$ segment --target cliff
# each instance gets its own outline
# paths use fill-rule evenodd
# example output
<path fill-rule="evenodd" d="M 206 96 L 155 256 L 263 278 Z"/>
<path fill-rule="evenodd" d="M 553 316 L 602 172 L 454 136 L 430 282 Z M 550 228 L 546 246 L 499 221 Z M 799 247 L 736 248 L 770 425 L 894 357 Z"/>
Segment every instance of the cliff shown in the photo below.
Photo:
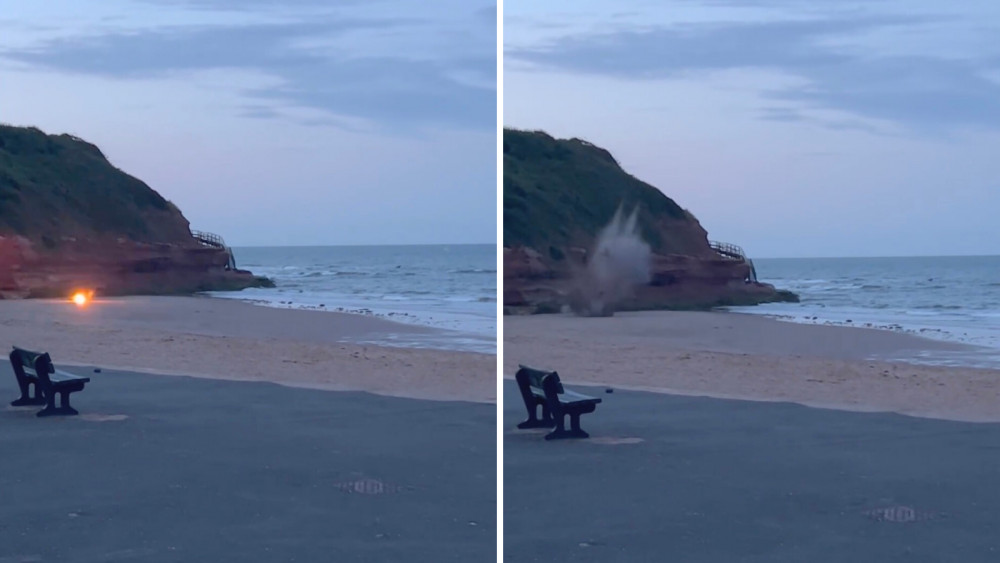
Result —
<path fill-rule="evenodd" d="M 0 298 L 63 296 L 76 289 L 95 289 L 101 294 L 146 294 L 185 293 L 208 290 L 233 290 L 269 283 L 247 272 L 230 268 L 230 258 L 227 249 L 205 245 L 192 236 L 188 222 L 179 209 L 141 181 L 113 167 L 97 147 L 71 135 L 48 135 L 38 129 L 0 125 Z"/>
<path fill-rule="evenodd" d="M 750 262 L 723 255 L 712 248 L 707 233 L 697 219 L 658 189 L 626 173 L 608 151 L 580 139 L 558 140 L 544 133 L 504 129 L 504 157 L 504 303 L 506 312 L 554 312 L 580 298 L 580 279 L 593 255 L 599 232 L 610 223 L 618 210 L 636 210 L 635 231 L 649 247 L 649 276 L 621 298 L 618 309 L 703 309 L 715 306 L 796 300 L 794 294 L 776 290 L 772 285 L 756 281 Z"/>

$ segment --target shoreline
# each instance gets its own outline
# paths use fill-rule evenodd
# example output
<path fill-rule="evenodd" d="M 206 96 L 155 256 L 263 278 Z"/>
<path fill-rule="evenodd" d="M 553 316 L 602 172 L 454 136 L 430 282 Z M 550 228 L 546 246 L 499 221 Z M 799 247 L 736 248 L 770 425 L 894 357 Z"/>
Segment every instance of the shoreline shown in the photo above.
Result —
<path fill-rule="evenodd" d="M 465 351 L 497 355 L 495 329 L 492 336 L 484 332 L 474 330 L 449 328 L 433 325 L 415 314 L 395 311 L 383 312 L 364 307 L 354 307 L 315 305 L 303 302 L 299 303 L 272 300 L 246 295 L 219 295 L 219 293 L 233 294 L 242 292 L 206 292 L 190 296 L 239 302 L 259 307 L 285 310 L 308 311 L 349 315 L 376 319 L 407 327 L 415 327 L 437 331 L 441 338 L 422 343 L 413 342 L 408 346 L 390 340 L 381 344 L 385 346 L 423 348 L 428 347 L 445 350 Z"/>
<path fill-rule="evenodd" d="M 419 344 L 440 336 L 440 331 L 358 315 L 261 307 L 234 300 L 197 296 L 193 297 L 127 297 L 98 299 L 82 309 L 61 300 L 34 300 L 0 301 L 0 339 L 11 345 L 50 352 L 55 364 L 91 366 L 164 374 L 277 383 L 319 389 L 365 391 L 378 394 L 422 399 L 455 400 L 492 403 L 496 401 L 496 354 L 436 349 Z M 394 336 L 399 344 L 417 343 L 415 347 L 370 344 Z"/>
<path fill-rule="evenodd" d="M 982 354 L 976 347 L 875 329 L 791 323 L 758 315 L 730 312 L 657 312 L 618 313 L 611 318 L 597 319 L 555 315 L 505 318 L 504 377 L 512 377 L 519 363 L 557 371 L 567 383 L 657 392 L 761 401 L 785 401 L 823 408 L 860 411 L 885 411 L 923 417 L 982 422 L 1000 421 L 1000 369 L 929 364 L 927 358 Z"/>
<path fill-rule="evenodd" d="M 964 341 L 942 335 L 949 334 L 944 329 L 928 328 L 920 329 L 908 328 L 895 323 L 878 324 L 873 322 L 858 323 L 840 322 L 825 319 L 812 321 L 808 320 L 797 320 L 797 317 L 775 313 L 757 313 L 741 310 L 724 309 L 718 312 L 730 314 L 751 316 L 799 326 L 832 327 L 854 330 L 873 331 L 895 334 L 915 339 L 923 344 L 897 357 L 889 353 L 883 353 L 867 358 L 871 360 L 918 365 L 1000 370 L 1000 347 Z"/>
<path fill-rule="evenodd" d="M 191 296 L 240 302 L 257 307 L 295 311 L 310 311 L 318 313 L 329 313 L 377 319 L 400 326 L 432 330 L 427 334 L 439 336 L 420 342 L 400 343 L 388 340 L 380 344 L 372 341 L 367 344 L 398 347 L 428 348 L 497 355 L 496 334 L 491 335 L 473 330 L 449 328 L 431 325 L 411 313 L 403 312 L 382 312 L 364 307 L 354 308 L 339 306 L 335 307 L 268 300 L 249 296 L 232 296 L 214 295 L 220 292 L 209 292 Z"/>
<path fill-rule="evenodd" d="M 239 247 L 233 250 L 239 262 L 256 273 L 270 277 L 276 283 L 274 288 L 258 288 L 237 292 L 208 292 L 213 297 L 245 301 L 260 306 L 339 312 L 363 315 L 401 323 L 449 331 L 446 347 L 496 354 L 497 323 L 496 318 L 496 246 L 476 244 L 436 244 L 432 245 L 385 245 L 363 246 Z"/>
<path fill-rule="evenodd" d="M 865 329 L 872 329 L 908 335 L 934 341 L 964 345 L 984 350 L 993 350 L 995 357 L 990 363 L 1000 368 L 1000 332 L 997 327 L 968 327 L 955 325 L 941 324 L 939 319 L 931 317 L 921 319 L 909 318 L 898 318 L 893 321 L 876 319 L 869 316 L 872 311 L 855 311 L 851 314 L 845 311 L 837 311 L 832 315 L 828 312 L 816 313 L 806 313 L 789 311 L 773 310 L 777 304 L 772 303 L 761 306 L 737 307 L 727 307 L 719 310 L 726 312 L 763 317 L 792 324 L 818 326 L 830 326 Z M 850 317 L 861 319 L 855 321 Z"/>

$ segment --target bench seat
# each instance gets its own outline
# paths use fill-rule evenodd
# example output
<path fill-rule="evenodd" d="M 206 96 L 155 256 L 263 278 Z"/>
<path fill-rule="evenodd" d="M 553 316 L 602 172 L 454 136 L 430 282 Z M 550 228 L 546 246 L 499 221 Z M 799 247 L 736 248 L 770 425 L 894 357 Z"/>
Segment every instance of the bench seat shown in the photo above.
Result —
<path fill-rule="evenodd" d="M 592 402 L 595 404 L 600 403 L 602 399 L 567 390 L 565 390 L 558 396 L 561 403 L 568 404 L 572 404 L 586 402 Z"/>
<path fill-rule="evenodd" d="M 54 372 L 49 374 L 49 377 L 53 385 L 58 386 L 74 382 L 81 381 L 85 383 L 90 381 L 90 377 L 76 375 L 71 373 L 56 369 Z"/>

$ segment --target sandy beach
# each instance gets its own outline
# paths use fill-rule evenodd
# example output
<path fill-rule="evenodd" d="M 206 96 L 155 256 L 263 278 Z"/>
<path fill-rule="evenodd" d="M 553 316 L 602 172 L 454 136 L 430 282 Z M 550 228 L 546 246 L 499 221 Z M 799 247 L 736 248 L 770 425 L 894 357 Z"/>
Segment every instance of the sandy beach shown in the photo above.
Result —
<path fill-rule="evenodd" d="M 82 309 L 64 301 L 48 300 L 0 301 L 0 342 L 50 353 L 56 365 L 82 365 L 134 371 L 236 380 L 269 381 L 292 386 L 334 390 L 355 390 L 408 398 L 494 402 L 496 398 L 496 355 L 426 348 L 424 344 L 442 338 L 442 331 L 360 315 L 262 307 L 235 301 L 202 297 L 127 297 L 99 299 Z M 393 346 L 375 345 L 386 342 L 397 344 Z"/>
<path fill-rule="evenodd" d="M 980 353 L 970 347 L 888 331 L 859 328 L 795 324 L 757 316 L 722 312 L 657 312 L 619 313 L 610 318 L 581 318 L 567 315 L 509 316 L 504 318 L 503 374 L 510 379 L 520 364 L 558 371 L 563 381 L 676 394 L 769 401 L 785 401 L 821 407 L 861 411 L 888 411 L 924 417 L 969 421 L 1000 421 L 1000 370 L 909 363 L 902 360 L 940 361 Z"/>

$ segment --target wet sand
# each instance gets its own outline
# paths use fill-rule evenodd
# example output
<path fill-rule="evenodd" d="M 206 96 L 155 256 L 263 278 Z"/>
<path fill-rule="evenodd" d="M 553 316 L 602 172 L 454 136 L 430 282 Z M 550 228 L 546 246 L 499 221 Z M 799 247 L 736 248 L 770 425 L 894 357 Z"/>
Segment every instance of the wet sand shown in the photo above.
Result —
<path fill-rule="evenodd" d="M 431 343 L 440 343 L 443 333 L 431 328 L 402 324 L 366 316 L 328 312 L 267 308 L 230 300 L 201 297 L 128 297 L 100 299 L 81 309 L 65 301 L 47 300 L 0 301 L 0 343 L 50 352 L 56 365 L 88 365 L 122 370 L 237 380 L 268 381 L 294 386 L 334 390 L 354 390 L 410 398 L 496 402 L 496 355 L 426 348 Z M 400 346 L 375 345 L 389 341 Z"/>
<path fill-rule="evenodd" d="M 925 417 L 969 421 L 1000 421 L 1000 370 L 913 364 L 902 360 L 947 361 L 980 353 L 971 347 L 887 331 L 859 328 L 794 324 L 752 315 L 721 312 L 621 312 L 610 318 L 582 318 L 566 315 L 512 316 L 504 317 L 503 376 L 512 377 L 519 363 L 558 371 L 563 381 L 675 394 L 768 401 L 786 401 L 815 406 L 860 411 L 887 411 Z"/>

